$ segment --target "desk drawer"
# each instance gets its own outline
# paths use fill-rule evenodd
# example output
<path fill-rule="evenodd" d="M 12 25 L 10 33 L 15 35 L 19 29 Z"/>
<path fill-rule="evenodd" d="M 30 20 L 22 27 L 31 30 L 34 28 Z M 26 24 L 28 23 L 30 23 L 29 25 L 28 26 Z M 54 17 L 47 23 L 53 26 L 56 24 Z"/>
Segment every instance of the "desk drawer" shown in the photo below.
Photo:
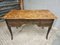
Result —
<path fill-rule="evenodd" d="M 12 26 L 19 26 L 23 24 L 36 24 L 41 22 L 38 20 L 7 20 L 9 25 Z"/>
<path fill-rule="evenodd" d="M 23 23 L 19 21 L 15 20 L 10 20 L 8 21 L 7 21 L 9 26 L 15 27 L 16 26 L 21 26 Z"/>
<path fill-rule="evenodd" d="M 40 22 L 41 24 L 39 25 L 44 26 L 50 26 L 52 22 L 52 20 L 41 20 Z"/>
<path fill-rule="evenodd" d="M 23 24 L 32 24 L 30 23 L 34 24 L 38 24 L 40 26 L 50 26 L 53 20 L 7 20 L 9 25 L 12 26 L 21 26 Z"/>

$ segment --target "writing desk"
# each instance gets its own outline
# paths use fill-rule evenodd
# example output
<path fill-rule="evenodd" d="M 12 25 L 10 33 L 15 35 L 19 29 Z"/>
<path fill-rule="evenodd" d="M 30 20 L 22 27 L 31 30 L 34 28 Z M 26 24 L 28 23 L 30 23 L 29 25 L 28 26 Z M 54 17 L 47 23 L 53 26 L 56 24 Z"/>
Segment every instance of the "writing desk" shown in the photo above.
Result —
<path fill-rule="evenodd" d="M 48 35 L 52 26 L 52 25 L 54 21 L 55 18 L 56 20 L 56 16 L 53 14 L 48 10 L 11 10 L 10 12 L 6 14 L 3 18 L 5 19 L 7 25 L 11 35 L 11 39 L 13 39 L 13 34 L 12 33 L 11 26 L 15 27 L 16 26 L 21 26 L 23 24 L 32 24 L 30 23 L 35 24 L 37 24 L 39 26 L 44 26 L 42 27 L 47 26 L 49 27 L 47 32 L 46 39 L 48 39 Z"/>

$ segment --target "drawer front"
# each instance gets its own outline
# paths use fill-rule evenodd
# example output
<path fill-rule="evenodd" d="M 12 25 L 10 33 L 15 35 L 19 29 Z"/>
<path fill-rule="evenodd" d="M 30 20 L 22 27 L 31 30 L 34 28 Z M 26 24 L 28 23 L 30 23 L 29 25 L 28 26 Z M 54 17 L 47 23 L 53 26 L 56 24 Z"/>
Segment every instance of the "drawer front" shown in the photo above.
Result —
<path fill-rule="evenodd" d="M 25 21 L 21 20 L 8 20 L 8 24 L 11 26 L 19 26 L 23 24 L 35 24 L 39 23 L 39 21 L 33 20 L 23 20 Z"/>
<path fill-rule="evenodd" d="M 41 26 L 50 26 L 52 22 L 52 20 L 41 20 Z"/>
<path fill-rule="evenodd" d="M 24 22 L 16 21 L 9 20 L 8 23 L 8 25 L 13 27 L 17 26 L 21 26 L 23 23 Z"/>
<path fill-rule="evenodd" d="M 7 20 L 9 25 L 12 26 L 21 26 L 23 24 L 36 24 L 40 26 L 50 26 L 53 20 Z"/>

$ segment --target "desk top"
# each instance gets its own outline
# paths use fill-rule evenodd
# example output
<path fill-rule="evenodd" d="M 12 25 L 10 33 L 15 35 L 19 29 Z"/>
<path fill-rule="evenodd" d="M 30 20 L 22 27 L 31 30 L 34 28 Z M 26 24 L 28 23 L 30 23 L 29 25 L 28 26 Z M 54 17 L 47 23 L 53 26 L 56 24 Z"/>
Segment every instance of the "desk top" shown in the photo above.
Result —
<path fill-rule="evenodd" d="M 56 19 L 56 16 L 48 10 L 11 10 L 10 12 L 6 14 L 3 18 L 6 19 Z"/>

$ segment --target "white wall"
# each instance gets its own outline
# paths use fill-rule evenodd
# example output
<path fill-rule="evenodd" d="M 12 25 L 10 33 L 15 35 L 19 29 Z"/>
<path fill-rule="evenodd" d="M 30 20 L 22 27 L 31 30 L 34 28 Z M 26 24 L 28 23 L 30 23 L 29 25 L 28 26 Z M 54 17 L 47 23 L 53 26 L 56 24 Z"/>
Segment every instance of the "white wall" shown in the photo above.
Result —
<path fill-rule="evenodd" d="M 60 7 L 59 3 L 60 5 L 60 0 L 24 0 L 24 8 L 27 10 L 36 10 L 47 9 L 53 12 L 58 18 L 59 19 L 55 20 L 54 26 L 56 27 L 60 27 Z"/>

